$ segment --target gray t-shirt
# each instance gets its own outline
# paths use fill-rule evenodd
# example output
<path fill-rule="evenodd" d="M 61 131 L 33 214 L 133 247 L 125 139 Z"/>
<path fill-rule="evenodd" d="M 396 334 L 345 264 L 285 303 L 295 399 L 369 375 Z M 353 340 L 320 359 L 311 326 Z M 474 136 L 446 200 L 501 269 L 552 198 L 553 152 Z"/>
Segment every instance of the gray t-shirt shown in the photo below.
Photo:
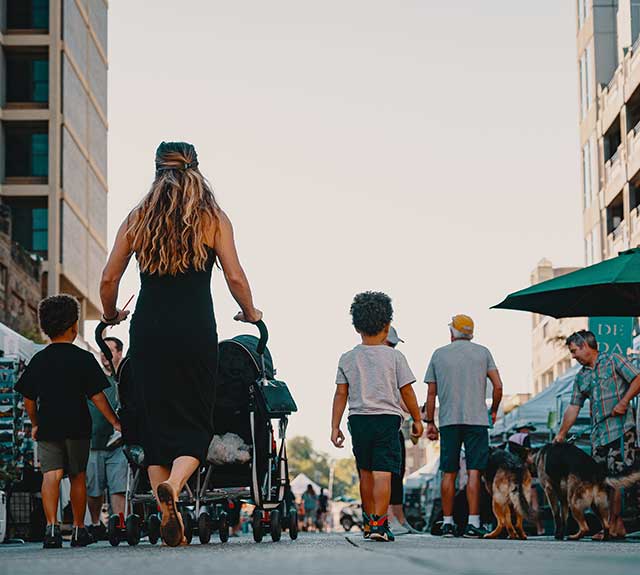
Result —
<path fill-rule="evenodd" d="M 490 351 L 486 348 L 467 340 L 456 340 L 450 344 L 436 350 L 433 354 L 424 379 L 425 383 L 436 383 L 439 402 L 439 426 L 456 425 L 460 424 L 489 426 L 487 407 L 485 402 L 488 371 L 497 369 Z"/>
<path fill-rule="evenodd" d="M 405 357 L 400 351 L 385 345 L 360 345 L 342 355 L 339 361 L 336 379 L 336 384 L 348 384 L 349 415 L 376 415 L 387 414 L 403 416 L 401 404 L 400 388 L 413 383 L 417 380 L 411 370 Z"/>

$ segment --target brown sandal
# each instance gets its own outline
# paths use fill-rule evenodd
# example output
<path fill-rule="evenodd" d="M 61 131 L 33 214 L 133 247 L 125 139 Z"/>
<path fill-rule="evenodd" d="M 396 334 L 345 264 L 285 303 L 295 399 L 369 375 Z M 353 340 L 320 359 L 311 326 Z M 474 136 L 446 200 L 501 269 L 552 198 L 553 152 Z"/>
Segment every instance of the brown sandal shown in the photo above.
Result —
<path fill-rule="evenodd" d="M 161 537 L 168 546 L 176 547 L 182 544 L 184 537 L 184 529 L 181 515 L 177 509 L 173 489 L 169 483 L 165 482 L 159 485 L 157 489 L 158 501 L 162 514 L 162 520 L 160 528 Z"/>

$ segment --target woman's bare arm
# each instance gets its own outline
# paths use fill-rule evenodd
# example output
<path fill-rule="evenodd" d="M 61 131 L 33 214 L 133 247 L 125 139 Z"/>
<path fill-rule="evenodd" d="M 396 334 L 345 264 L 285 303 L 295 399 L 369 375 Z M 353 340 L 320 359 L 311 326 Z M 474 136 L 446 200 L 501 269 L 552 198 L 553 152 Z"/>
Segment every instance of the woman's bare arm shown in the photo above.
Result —
<path fill-rule="evenodd" d="M 121 311 L 117 309 L 117 300 L 120 281 L 127 267 L 133 252 L 127 234 L 129 218 L 120 225 L 112 250 L 102 274 L 100 289 L 100 293 L 103 309 L 103 319 L 116 318 L 108 323 L 119 323 L 128 317 L 129 311 Z"/>
<path fill-rule="evenodd" d="M 262 312 L 254 307 L 251 290 L 245 273 L 240 263 L 235 244 L 232 224 L 227 215 L 220 209 L 215 236 L 215 250 L 223 270 L 226 282 L 232 295 L 240 307 L 242 312 L 236 316 L 236 319 L 253 323 L 259 321 L 262 317 Z"/>

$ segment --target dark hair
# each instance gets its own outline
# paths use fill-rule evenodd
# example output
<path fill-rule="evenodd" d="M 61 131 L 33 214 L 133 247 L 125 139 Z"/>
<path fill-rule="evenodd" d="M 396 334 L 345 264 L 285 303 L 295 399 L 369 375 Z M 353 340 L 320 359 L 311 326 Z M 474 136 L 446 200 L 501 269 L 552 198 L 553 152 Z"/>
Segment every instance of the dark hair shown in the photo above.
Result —
<path fill-rule="evenodd" d="M 61 294 L 44 298 L 39 304 L 38 309 L 38 315 L 40 327 L 45 334 L 50 338 L 54 338 L 60 336 L 79 320 L 80 312 L 80 305 L 77 299 L 71 295 Z"/>
<path fill-rule="evenodd" d="M 382 292 L 377 292 L 367 291 L 356 295 L 351 305 L 350 311 L 353 325 L 357 331 L 365 335 L 373 336 L 381 332 L 393 319 L 393 310 L 390 297 Z"/>
<path fill-rule="evenodd" d="M 598 351 L 598 346 L 596 338 L 593 332 L 585 330 L 580 330 L 570 335 L 566 340 L 566 346 L 573 344 L 581 348 L 585 344 L 592 349 Z"/>
<path fill-rule="evenodd" d="M 103 340 L 105 343 L 111 341 L 115 343 L 117 351 L 122 353 L 124 345 L 122 341 L 118 338 L 113 336 L 108 336 L 110 337 L 105 337 Z"/>

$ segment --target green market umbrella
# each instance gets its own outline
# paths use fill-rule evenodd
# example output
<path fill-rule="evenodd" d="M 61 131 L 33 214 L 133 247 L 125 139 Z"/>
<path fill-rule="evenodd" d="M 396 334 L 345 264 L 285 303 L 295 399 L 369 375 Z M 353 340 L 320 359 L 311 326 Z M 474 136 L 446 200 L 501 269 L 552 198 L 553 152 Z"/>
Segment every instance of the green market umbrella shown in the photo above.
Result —
<path fill-rule="evenodd" d="M 492 307 L 492 309 L 509 309 L 533 312 L 557 318 L 567 317 L 626 316 L 640 316 L 640 247 L 621 252 L 619 256 L 532 286 L 508 295 L 504 301 Z"/>

